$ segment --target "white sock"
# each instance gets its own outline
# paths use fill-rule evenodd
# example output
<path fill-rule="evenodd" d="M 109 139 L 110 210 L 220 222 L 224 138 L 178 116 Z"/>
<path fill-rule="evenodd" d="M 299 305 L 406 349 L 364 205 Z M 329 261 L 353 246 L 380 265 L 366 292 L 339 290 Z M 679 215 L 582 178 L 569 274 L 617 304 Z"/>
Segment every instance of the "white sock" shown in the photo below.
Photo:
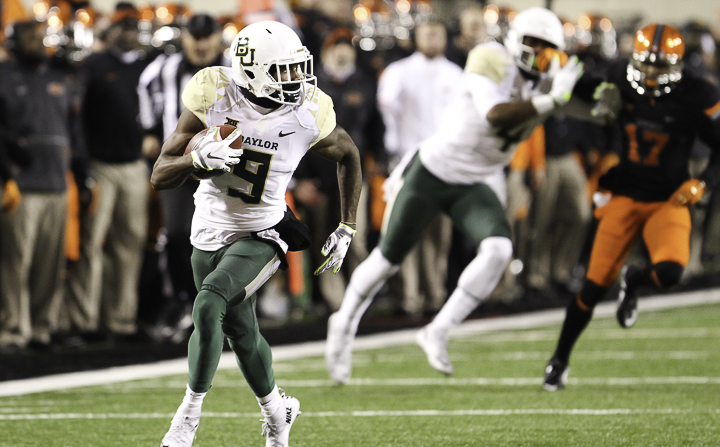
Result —
<path fill-rule="evenodd" d="M 399 267 L 390 263 L 382 254 L 379 248 L 375 248 L 370 254 L 367 259 L 360 264 L 353 273 L 350 280 L 344 297 L 338 313 L 345 321 L 355 320 L 359 321 L 362 315 L 368 308 L 374 296 L 390 277 L 398 271 Z"/>
<path fill-rule="evenodd" d="M 337 313 L 342 319 L 344 321 L 349 321 L 352 317 L 361 302 L 363 302 L 366 297 L 360 295 L 352 288 L 349 285 L 347 288 L 340 307 Z"/>
<path fill-rule="evenodd" d="M 260 406 L 262 414 L 267 421 L 274 424 L 284 420 L 285 414 L 284 408 L 285 406 L 284 402 L 276 384 L 272 391 L 267 396 L 261 397 L 256 397 Z M 282 412 L 278 412 L 279 408 L 284 410 Z"/>
<path fill-rule="evenodd" d="M 203 393 L 194 393 L 188 385 L 186 389 L 186 393 L 183 399 L 183 401 L 178 410 L 177 414 L 181 414 L 188 417 L 199 417 L 201 413 L 202 404 L 207 392 Z"/>
<path fill-rule="evenodd" d="M 463 271 L 458 281 L 458 285 L 431 324 L 432 329 L 448 331 L 459 325 L 496 287 L 512 255 L 512 242 L 506 237 L 488 237 L 481 242 L 477 255 Z"/>
<path fill-rule="evenodd" d="M 460 324 L 482 301 L 470 295 L 461 288 L 457 287 L 430 325 L 431 329 L 439 331 L 447 332 Z"/>

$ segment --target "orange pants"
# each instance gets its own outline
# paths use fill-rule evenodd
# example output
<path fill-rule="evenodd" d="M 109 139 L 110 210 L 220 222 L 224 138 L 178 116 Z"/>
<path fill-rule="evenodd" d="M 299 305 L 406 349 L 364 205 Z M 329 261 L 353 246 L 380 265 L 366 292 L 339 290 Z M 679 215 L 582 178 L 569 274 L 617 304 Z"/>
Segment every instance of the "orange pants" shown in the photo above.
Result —
<path fill-rule="evenodd" d="M 610 287 L 617 277 L 625 260 L 632 248 L 641 230 L 653 264 L 665 261 L 671 261 L 686 266 L 689 259 L 689 246 L 691 226 L 689 209 L 685 206 L 678 206 L 665 202 L 640 202 L 624 196 L 614 196 L 606 205 L 596 210 L 595 215 L 600 221 L 593 245 L 587 274 L 587 278 L 602 287 Z"/>

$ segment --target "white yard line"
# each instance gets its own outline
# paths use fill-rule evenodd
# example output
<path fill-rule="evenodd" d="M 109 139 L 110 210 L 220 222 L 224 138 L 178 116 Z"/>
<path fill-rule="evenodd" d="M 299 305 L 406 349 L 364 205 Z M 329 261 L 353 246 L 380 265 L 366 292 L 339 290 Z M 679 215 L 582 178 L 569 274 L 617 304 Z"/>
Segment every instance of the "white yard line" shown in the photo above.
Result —
<path fill-rule="evenodd" d="M 720 337 L 720 327 L 715 328 L 635 328 L 630 330 L 624 329 L 599 329 L 591 328 L 593 340 L 616 340 L 639 339 L 669 339 L 692 338 Z M 558 330 L 535 330 L 531 331 L 494 333 L 485 335 L 481 338 L 464 338 L 458 341 L 462 343 L 487 344 L 492 344 L 504 342 L 535 342 L 556 340 L 558 336 Z"/>
<path fill-rule="evenodd" d="M 715 409 L 703 410 L 681 409 L 641 409 L 615 408 L 613 409 L 490 409 L 480 410 L 476 409 L 460 410 L 421 410 L 399 411 L 351 411 L 347 412 L 337 411 L 313 412 L 302 412 L 302 418 L 363 417 L 411 417 L 422 416 L 426 417 L 437 416 L 492 416 L 535 415 L 608 416 L 618 415 L 651 414 L 661 415 L 666 414 L 719 414 L 720 410 Z M 173 417 L 173 413 L 46 413 L 44 414 L 18 414 L 0 415 L 0 421 L 45 420 L 80 419 L 168 419 Z M 261 413 L 213 412 L 203 412 L 202 419 L 213 418 L 258 418 Z"/>
<path fill-rule="evenodd" d="M 395 387 L 446 386 L 537 386 L 542 385 L 542 377 L 495 378 L 491 377 L 458 378 L 442 377 L 430 378 L 407 377 L 403 378 L 377 379 L 372 378 L 356 379 L 351 379 L 343 387 Z M 692 376 L 670 376 L 666 377 L 625 377 L 569 378 L 568 383 L 572 385 L 629 386 L 638 385 L 720 385 L 720 377 Z M 132 393 L 144 389 L 175 389 L 185 387 L 185 382 L 172 380 L 160 382 L 144 382 L 117 384 L 109 384 L 104 387 L 104 392 L 125 393 Z M 276 379 L 279 386 L 287 388 L 333 388 L 339 386 L 330 379 Z M 224 380 L 220 379 L 213 382 L 215 386 L 229 389 L 234 388 L 244 389 L 248 386 L 241 380 Z"/>
<path fill-rule="evenodd" d="M 29 379 L 0 382 L 0 396 L 10 396 L 57 390 L 122 382 L 181 374 L 187 374 L 187 358 L 147 364 L 55 375 Z M 452 333 L 452 337 L 466 337 L 478 334 L 506 330 L 526 329 L 553 325 L 563 321 L 565 309 L 555 309 L 512 316 L 468 321 L 464 323 Z M 650 312 L 673 308 L 693 306 L 720 302 L 720 288 L 693 292 L 671 294 L 644 298 L 639 301 L 639 312 Z M 415 342 L 416 328 L 387 333 L 362 336 L 355 340 L 354 347 L 356 351 L 411 344 Z M 278 346 L 272 349 L 274 361 L 290 360 L 324 355 L 325 341 L 319 341 L 292 345 Z M 605 318 L 614 316 L 616 304 L 612 302 L 605 302 L 598 305 L 594 312 L 594 318 Z M 237 369 L 233 353 L 223 353 L 218 369 Z"/>
<path fill-rule="evenodd" d="M 386 386 L 397 387 L 408 386 L 412 387 L 423 386 L 537 386 L 542 384 L 542 377 L 494 378 L 455 378 L 439 377 L 437 378 L 422 378 L 366 379 L 351 379 L 343 386 L 368 386 L 373 387 Z M 720 377 L 676 376 L 670 377 L 642 377 L 598 378 L 568 378 L 568 384 L 575 385 L 596 385 L 613 386 L 646 385 L 689 384 L 700 384 L 704 385 L 715 384 L 720 385 Z M 331 387 L 335 384 L 330 380 L 291 380 L 278 380 L 279 385 L 286 387 L 299 388 Z"/>

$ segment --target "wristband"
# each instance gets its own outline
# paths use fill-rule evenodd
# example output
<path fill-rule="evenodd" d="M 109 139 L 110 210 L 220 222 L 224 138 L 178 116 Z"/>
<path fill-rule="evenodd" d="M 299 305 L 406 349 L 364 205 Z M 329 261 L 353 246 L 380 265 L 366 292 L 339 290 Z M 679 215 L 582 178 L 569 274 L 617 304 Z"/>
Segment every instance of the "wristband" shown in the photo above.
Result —
<path fill-rule="evenodd" d="M 535 96 L 531 98 L 532 105 L 533 105 L 539 115 L 541 115 L 553 111 L 556 107 L 556 102 L 550 94 L 545 94 L 543 95 Z"/>
<path fill-rule="evenodd" d="M 340 227 L 344 227 L 348 229 L 346 231 L 350 230 L 349 231 L 349 236 L 353 237 L 355 234 L 357 230 L 349 226 L 355 223 L 344 222 L 340 222 Z"/>

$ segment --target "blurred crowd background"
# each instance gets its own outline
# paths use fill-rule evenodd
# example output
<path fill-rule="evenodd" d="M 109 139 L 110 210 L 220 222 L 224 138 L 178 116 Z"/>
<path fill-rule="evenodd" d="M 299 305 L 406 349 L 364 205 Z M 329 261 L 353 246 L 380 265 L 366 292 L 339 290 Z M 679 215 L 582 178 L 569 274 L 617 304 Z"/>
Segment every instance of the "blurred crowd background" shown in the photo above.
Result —
<path fill-rule="evenodd" d="M 312 250 L 291 254 L 289 271 L 275 275 L 259 294 L 258 313 L 265 327 L 301 322 L 324 327 L 327 316 L 339 306 L 349 274 L 379 240 L 384 206 L 382 183 L 406 152 L 435 131 L 444 108 L 452 106 L 452 96 L 469 50 L 480 42 L 501 40 L 517 12 L 511 1 L 501 4 L 479 1 L 433 2 L 429 0 L 240 0 L 236 13 L 213 17 L 178 3 L 119 2 L 110 13 L 99 13 L 88 0 L 41 0 L 29 6 L 19 0 L 2 0 L 2 32 L 0 36 L 0 178 L 3 183 L 0 222 L 0 353 L 80 347 L 95 343 L 185 342 L 192 325 L 190 313 L 195 293 L 190 266 L 190 225 L 196 181 L 188 180 L 180 189 L 158 193 L 151 188 L 147 178 L 163 141 L 173 130 L 182 107 L 179 94 L 192 75 L 206 66 L 229 64 L 228 45 L 239 29 L 258 20 L 279 20 L 294 28 L 312 53 L 319 87 L 333 98 L 339 122 L 353 137 L 364 160 L 364 185 L 356 239 L 340 274 L 315 277 L 311 273 L 321 262 L 320 247 L 340 219 L 335 164 L 308 155 L 298 169 L 286 199 L 314 234 Z M 594 229 L 591 198 L 600 175 L 617 159 L 617 131 L 558 116 L 538 128 L 519 148 L 507 174 L 509 201 L 507 213 L 514 230 L 515 256 L 491 301 L 512 308 L 532 309 L 562 305 L 580 287 Z M 475 251 L 446 219 L 438 219 L 398 275 L 379 294 L 374 314 L 418 323 L 437 312 Z M 610 60 L 630 54 L 635 31 L 648 20 L 641 15 L 611 17 L 598 10 L 563 19 L 568 52 L 580 56 L 588 70 L 602 73 Z M 720 194 L 710 193 L 693 210 L 692 258 L 686 272 L 685 283 L 720 272 Z M 681 29 L 686 43 L 685 66 L 719 84 L 719 34 L 711 20 L 718 12 L 697 10 L 695 20 L 671 24 Z M 711 149 L 695 143 L 692 170 L 700 173 Z M 642 245 L 637 247 L 634 260 L 645 256 Z"/>

